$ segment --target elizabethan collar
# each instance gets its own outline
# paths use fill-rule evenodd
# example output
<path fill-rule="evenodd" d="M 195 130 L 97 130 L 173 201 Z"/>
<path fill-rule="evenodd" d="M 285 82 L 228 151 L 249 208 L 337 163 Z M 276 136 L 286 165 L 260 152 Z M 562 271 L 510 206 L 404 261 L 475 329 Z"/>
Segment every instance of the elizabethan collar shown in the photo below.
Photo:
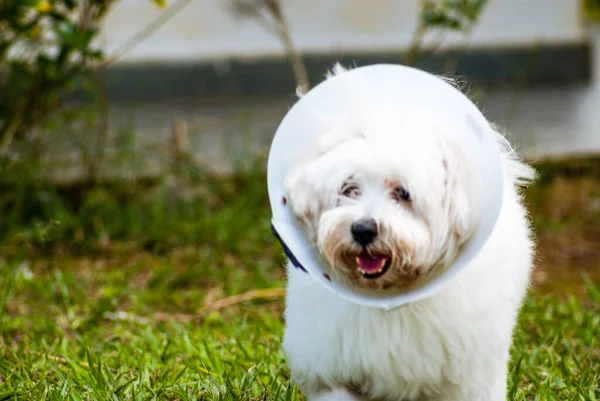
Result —
<path fill-rule="evenodd" d="M 414 68 L 398 65 L 379 64 L 353 69 L 327 79 L 300 98 L 284 117 L 276 132 L 271 145 L 268 162 L 268 190 L 272 213 L 272 228 L 293 265 L 306 271 L 321 285 L 349 301 L 367 306 L 382 308 L 387 310 L 431 296 L 468 265 L 488 239 L 497 220 L 501 208 L 503 184 L 503 171 L 499 146 L 486 119 L 475 105 L 463 93 L 441 78 Z M 284 189 L 284 180 L 287 174 L 295 165 L 327 131 L 323 126 L 323 115 L 339 113 L 347 93 L 347 88 L 356 83 L 369 88 L 369 93 L 376 93 L 377 107 L 388 108 L 396 113 L 410 113 L 414 115 L 425 115 L 447 126 L 473 165 L 478 197 L 478 223 L 475 233 L 449 268 L 439 275 L 419 286 L 400 293 L 383 293 L 363 292 L 325 274 L 316 248 L 309 242 L 292 212 L 288 195 Z"/>

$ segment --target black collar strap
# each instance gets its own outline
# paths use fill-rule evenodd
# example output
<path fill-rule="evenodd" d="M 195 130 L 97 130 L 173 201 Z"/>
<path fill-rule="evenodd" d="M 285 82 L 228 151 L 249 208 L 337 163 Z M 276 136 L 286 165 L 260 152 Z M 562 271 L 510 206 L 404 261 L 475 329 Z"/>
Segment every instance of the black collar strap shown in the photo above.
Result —
<path fill-rule="evenodd" d="M 300 269 L 301 270 L 306 273 L 307 272 L 306 270 L 296 258 L 286 244 L 279 235 L 273 224 L 271 224 L 271 229 L 275 236 L 281 244 L 284 252 L 287 257 L 292 263 L 295 267 Z"/>

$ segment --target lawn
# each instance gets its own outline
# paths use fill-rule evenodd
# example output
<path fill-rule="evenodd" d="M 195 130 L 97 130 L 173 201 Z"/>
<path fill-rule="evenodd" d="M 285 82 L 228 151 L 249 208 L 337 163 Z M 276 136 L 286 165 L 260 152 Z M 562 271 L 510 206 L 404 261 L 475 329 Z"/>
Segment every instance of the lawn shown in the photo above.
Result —
<path fill-rule="evenodd" d="M 160 191 L 139 199 L 139 187 L 128 197 L 108 187 L 90 189 L 74 207 L 72 189 L 35 188 L 44 196 L 34 196 L 31 187 L 3 203 L 14 209 L 15 204 L 26 205 L 27 216 L 11 215 L 10 225 L 4 224 L 0 264 L 0 400 L 302 400 L 297 388 L 291 384 L 281 347 L 284 273 L 282 252 L 269 231 L 269 213 L 262 173 L 253 173 L 202 184 L 203 195 L 169 203 L 170 195 Z M 541 265 L 534 277 L 534 287 L 524 306 L 515 335 L 508 387 L 511 400 L 600 400 L 600 295 L 598 274 L 596 214 L 580 218 L 584 202 L 596 198 L 599 188 L 597 171 L 579 180 L 565 180 L 561 171 L 526 191 L 540 242 Z M 573 257 L 557 251 L 559 244 L 566 249 L 579 249 Z M 571 185 L 577 185 L 577 195 L 565 200 Z M 548 205 L 551 193 L 556 205 Z"/>

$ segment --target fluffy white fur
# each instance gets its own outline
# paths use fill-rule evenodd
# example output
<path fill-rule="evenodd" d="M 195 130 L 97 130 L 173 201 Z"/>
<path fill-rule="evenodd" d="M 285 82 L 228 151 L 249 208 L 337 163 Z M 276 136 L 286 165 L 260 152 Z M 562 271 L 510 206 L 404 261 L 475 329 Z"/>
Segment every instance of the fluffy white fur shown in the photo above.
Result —
<path fill-rule="evenodd" d="M 489 241 L 471 264 L 437 294 L 422 301 L 387 312 L 352 304 L 326 290 L 307 274 L 289 266 L 284 348 L 293 380 L 310 401 L 373 400 L 506 401 L 508 352 L 516 319 L 528 286 L 534 248 L 525 209 L 522 205 L 518 185 L 533 178 L 533 170 L 519 161 L 503 136 L 496 133 L 502 149 L 506 177 L 503 204 L 499 221 Z M 360 116 L 352 114 L 333 127 L 334 132 L 291 172 L 286 182 L 294 212 L 323 254 L 323 264 L 331 273 L 358 286 L 375 289 L 411 285 L 437 269 L 443 269 L 473 232 L 473 197 L 470 176 L 473 172 L 456 145 L 442 138 L 436 125 L 407 126 L 393 116 L 356 122 Z M 355 257 L 361 250 L 350 234 L 353 222 L 366 217 L 375 219 L 380 232 L 368 251 L 390 257 L 390 270 L 378 279 L 366 279 L 356 272 Z M 408 200 L 398 198 L 398 187 L 411 194 Z M 395 142 L 389 143 L 389 130 L 407 135 L 393 135 Z M 370 104 L 361 104 L 357 93 L 357 106 L 368 110 Z M 344 73 L 343 68 L 337 68 L 336 74 Z M 356 186 L 344 193 L 350 184 Z"/>

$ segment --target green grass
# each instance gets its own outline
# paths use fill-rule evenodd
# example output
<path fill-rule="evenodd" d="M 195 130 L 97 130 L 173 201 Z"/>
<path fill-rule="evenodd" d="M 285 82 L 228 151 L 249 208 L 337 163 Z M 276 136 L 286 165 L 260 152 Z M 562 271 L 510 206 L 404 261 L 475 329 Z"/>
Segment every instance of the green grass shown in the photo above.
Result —
<path fill-rule="evenodd" d="M 281 285 L 280 273 L 274 271 L 267 281 L 257 266 L 226 267 L 202 263 L 203 250 L 192 250 L 188 255 L 148 256 L 93 261 L 78 259 L 34 266 L 5 264 L 0 267 L 2 303 L 0 357 L 0 400 L 300 400 L 297 388 L 290 384 L 283 354 L 280 348 L 282 331 L 281 300 L 240 304 L 218 311 L 200 313 L 204 301 L 254 289 Z M 560 299 L 550 296 L 531 296 L 525 305 L 515 338 L 509 387 L 512 400 L 600 400 L 600 291 L 590 284 L 589 295 L 583 303 L 575 298 Z M 202 283 L 202 279 L 219 269 L 225 269 L 215 278 Z M 186 257 L 200 262 L 185 262 Z"/>
<path fill-rule="evenodd" d="M 3 279 L 0 289 L 1 326 L 0 357 L 0 400 L 139 400 L 158 399 L 179 400 L 262 399 L 266 391 L 269 399 L 297 399 L 297 390 L 289 385 L 284 360 L 279 346 L 282 329 L 279 302 L 263 302 L 235 305 L 221 311 L 201 311 L 205 302 L 254 289 L 280 285 L 281 269 L 275 267 L 279 256 L 265 265 L 242 263 L 230 255 L 215 255 L 203 247 L 194 247 L 160 256 L 139 253 L 100 258 L 93 260 L 79 258 L 64 260 L 37 261 L 36 265 L 2 264 L 0 274 Z"/>
<path fill-rule="evenodd" d="M 203 196 L 169 206 L 168 198 L 159 190 L 149 201 L 141 201 L 138 195 L 116 196 L 108 189 L 93 188 L 76 207 L 61 199 L 59 191 L 21 203 L 28 206 L 28 219 L 13 216 L 11 234 L 0 246 L 3 258 L 0 262 L 0 400 L 302 400 L 297 388 L 291 384 L 281 347 L 282 323 L 282 298 L 255 300 L 215 310 L 205 307 L 220 299 L 258 289 L 283 287 L 282 255 L 269 230 L 269 211 L 261 173 L 219 180 Z M 586 293 L 576 298 L 555 287 L 552 294 L 531 293 L 524 307 L 515 336 L 508 386 L 511 400 L 567 400 L 588 401 L 600 399 L 600 290 L 589 280 Z"/>

